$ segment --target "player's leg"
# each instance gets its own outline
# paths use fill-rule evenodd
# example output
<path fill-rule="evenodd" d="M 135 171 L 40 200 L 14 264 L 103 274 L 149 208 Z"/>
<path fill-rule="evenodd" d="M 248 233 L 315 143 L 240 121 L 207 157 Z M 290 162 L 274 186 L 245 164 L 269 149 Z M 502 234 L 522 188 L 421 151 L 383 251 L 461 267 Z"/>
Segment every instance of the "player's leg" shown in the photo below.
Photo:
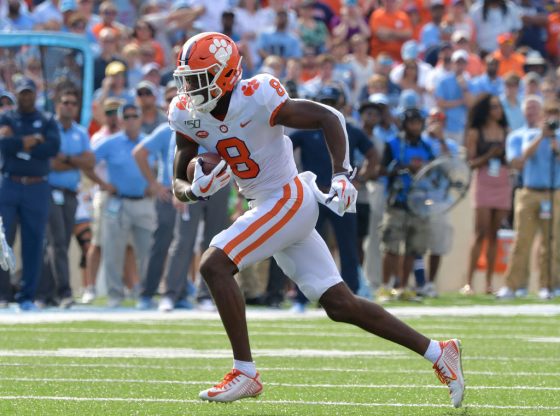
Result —
<path fill-rule="evenodd" d="M 298 241 L 312 231 L 317 218 L 318 206 L 310 191 L 304 193 L 304 187 L 297 177 L 275 195 L 265 200 L 252 201 L 252 208 L 236 220 L 231 226 L 214 237 L 209 248 L 202 256 L 200 271 L 210 290 L 232 346 L 234 358 L 234 369 L 224 377 L 223 381 L 215 386 L 200 393 L 202 399 L 214 401 L 231 401 L 260 394 L 262 390 L 260 377 L 252 360 L 245 315 L 245 303 L 241 292 L 233 276 L 239 270 L 271 256 L 285 247 Z"/>
<path fill-rule="evenodd" d="M 296 282 L 308 298 L 319 300 L 329 317 L 335 321 L 353 324 L 371 333 L 399 344 L 423 356 L 433 363 L 438 377 L 448 385 L 452 395 L 453 403 L 457 408 L 461 404 L 464 388 L 460 358 L 460 343 L 457 339 L 444 342 L 432 341 L 392 315 L 375 303 L 354 295 L 342 280 L 326 245 L 317 232 L 313 231 L 307 238 L 281 251 L 274 256 L 280 266 L 289 277 Z"/>

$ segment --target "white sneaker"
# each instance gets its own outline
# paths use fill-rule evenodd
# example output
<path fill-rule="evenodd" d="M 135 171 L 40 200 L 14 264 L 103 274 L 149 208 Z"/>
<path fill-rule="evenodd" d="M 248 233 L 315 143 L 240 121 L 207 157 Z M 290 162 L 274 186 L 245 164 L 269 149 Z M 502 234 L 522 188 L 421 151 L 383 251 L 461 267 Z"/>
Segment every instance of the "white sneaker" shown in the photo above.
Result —
<path fill-rule="evenodd" d="M 544 288 L 539 289 L 538 295 L 539 299 L 543 300 L 547 300 L 552 299 L 552 295 L 551 291 L 547 288 L 546 287 Z"/>
<path fill-rule="evenodd" d="M 520 288 L 515 291 L 515 297 L 518 298 L 525 298 L 528 296 L 528 292 L 527 288 Z"/>
<path fill-rule="evenodd" d="M 515 296 L 515 292 L 514 294 L 513 290 L 506 286 L 504 286 L 499 289 L 496 293 L 496 298 L 499 299 L 505 300 L 509 299 L 513 299 Z"/>
<path fill-rule="evenodd" d="M 455 408 L 461 407 L 465 389 L 464 379 L 462 370 L 461 353 L 461 342 L 457 339 L 452 339 L 447 341 L 440 341 L 440 346 L 442 350 L 440 356 L 434 364 L 433 367 L 437 376 L 443 384 L 447 384 L 452 403 Z"/>
<path fill-rule="evenodd" d="M 427 282 L 423 287 L 418 290 L 418 294 L 429 298 L 434 298 L 438 297 L 438 294 L 434 283 L 430 282 Z"/>
<path fill-rule="evenodd" d="M 219 402 L 230 402 L 244 398 L 251 397 L 255 397 L 262 393 L 263 387 L 259 372 L 253 379 L 237 369 L 232 369 L 229 373 L 226 374 L 221 382 L 209 389 L 203 391 L 199 393 L 199 397 L 204 400 Z"/>
<path fill-rule="evenodd" d="M 85 289 L 81 299 L 81 303 L 85 304 L 89 304 L 93 302 L 94 299 L 95 301 L 96 295 L 94 289 L 91 287 L 89 287 Z"/>
<path fill-rule="evenodd" d="M 174 303 L 172 299 L 169 297 L 165 296 L 160 299 L 158 307 L 158 310 L 162 312 L 169 312 L 173 311 L 174 307 Z"/>
<path fill-rule="evenodd" d="M 205 299 L 200 300 L 197 306 L 199 310 L 207 312 L 214 312 L 217 310 L 212 300 L 208 298 L 203 298 Z"/>

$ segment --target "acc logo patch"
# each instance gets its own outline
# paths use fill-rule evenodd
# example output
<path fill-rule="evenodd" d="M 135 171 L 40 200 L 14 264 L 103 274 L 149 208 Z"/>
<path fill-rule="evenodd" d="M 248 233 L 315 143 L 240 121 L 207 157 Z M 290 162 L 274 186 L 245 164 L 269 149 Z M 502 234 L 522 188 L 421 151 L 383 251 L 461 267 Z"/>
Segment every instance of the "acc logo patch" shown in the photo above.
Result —
<path fill-rule="evenodd" d="M 220 125 L 220 127 L 219 128 L 222 133 L 227 133 L 229 129 L 228 128 L 226 125 Z"/>
<path fill-rule="evenodd" d="M 241 89 L 242 90 L 244 95 L 246 96 L 250 96 L 254 94 L 255 92 L 259 87 L 260 83 L 255 79 L 254 79 L 247 83 L 247 85 L 243 85 Z"/>
<path fill-rule="evenodd" d="M 206 131 L 202 130 L 196 132 L 196 136 L 202 139 L 207 138 L 209 135 L 210 134 Z"/>

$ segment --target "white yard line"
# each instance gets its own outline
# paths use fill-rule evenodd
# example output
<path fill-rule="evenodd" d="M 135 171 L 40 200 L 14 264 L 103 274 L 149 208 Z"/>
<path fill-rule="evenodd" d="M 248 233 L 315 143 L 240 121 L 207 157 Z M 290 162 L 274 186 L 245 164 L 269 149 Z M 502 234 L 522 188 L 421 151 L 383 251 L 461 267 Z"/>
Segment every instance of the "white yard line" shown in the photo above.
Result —
<path fill-rule="evenodd" d="M 200 400 L 178 399 L 119 397 L 98 397 L 94 398 L 84 397 L 58 396 L 52 396 L 13 395 L 9 396 L 0 396 L 0 400 L 39 400 L 89 402 L 119 402 L 162 403 L 197 404 L 203 405 L 207 403 Z M 330 406 L 367 407 L 400 407 L 405 408 L 409 407 L 414 408 L 451 408 L 451 406 L 446 404 L 412 403 L 363 403 L 341 402 L 317 401 L 305 401 L 273 400 L 260 399 L 256 400 L 246 400 L 238 404 L 243 405 L 248 405 L 252 404 L 260 406 L 267 404 L 279 405 Z M 467 403 L 464 408 L 493 409 L 530 410 L 560 410 L 560 406 L 526 406 L 504 405 L 474 404 Z"/>
<path fill-rule="evenodd" d="M 147 369 L 181 371 L 204 370 L 209 371 L 214 370 L 221 371 L 225 367 L 213 365 L 195 366 L 159 365 L 126 364 L 92 363 L 54 363 L 50 364 L 32 363 L 11 363 L 0 363 L 0 367 L 23 367 L 46 368 L 107 368 L 139 370 Z M 409 370 L 395 369 L 391 370 L 381 369 L 377 369 L 327 368 L 323 367 L 321 368 L 306 368 L 305 372 L 313 372 L 326 373 L 328 372 L 386 374 L 433 374 L 433 370 Z M 492 376 L 501 377 L 507 376 L 522 377 L 560 377 L 560 372 L 529 372 L 525 371 L 513 372 L 505 371 L 501 372 L 491 371 L 483 371 L 469 370 L 468 375 Z M 263 367 L 259 366 L 258 370 L 262 372 L 296 372 L 300 373 L 303 370 L 299 367 Z"/>
<path fill-rule="evenodd" d="M 78 306 L 68 311 L 45 311 L 34 313 L 24 312 L 19 314 L 13 305 L 10 309 L 1 311 L 0 316 L 0 324 L 40 323 L 61 322 L 87 321 L 128 322 L 151 320 L 155 321 L 200 320 L 219 320 L 217 313 L 194 311 L 173 311 L 173 313 L 163 313 L 156 311 L 138 311 L 131 308 L 113 309 L 98 307 L 84 307 Z M 387 307 L 388 311 L 400 317 L 418 318 L 423 316 L 452 317 L 487 316 L 513 316 L 517 315 L 532 316 L 560 316 L 560 304 L 529 304 L 527 305 L 483 305 L 432 307 L 424 306 L 402 307 Z M 297 318 L 297 321 L 322 318 L 327 317 L 323 310 L 310 310 L 303 314 L 295 314 L 285 310 L 273 310 L 262 308 L 249 308 L 247 312 L 249 321 L 289 319 Z"/>
<path fill-rule="evenodd" d="M 217 359 L 231 358 L 231 349 L 199 349 L 177 348 L 62 348 L 54 350 L 0 350 L 0 357 L 52 357 L 75 358 L 132 358 L 155 359 L 191 358 Z M 253 354 L 257 357 L 276 357 L 299 358 L 316 357 L 339 358 L 350 358 L 361 357 L 365 359 L 418 360 L 417 355 L 411 355 L 405 351 L 361 350 L 337 350 L 311 349 L 256 349 Z M 465 361 L 486 361 L 513 362 L 517 361 L 528 362 L 560 362 L 560 357 L 548 357 L 504 356 L 466 356 Z"/>
<path fill-rule="evenodd" d="M 106 383 L 129 384 L 157 384 L 180 385 L 196 385 L 203 386 L 215 384 L 215 381 L 173 380 L 133 379 L 97 378 L 49 378 L 27 377 L 0 377 L 0 382 L 4 381 L 17 382 L 28 382 L 35 383 L 39 382 L 58 383 Z M 265 382 L 267 386 L 294 388 L 324 388 L 345 389 L 350 388 L 379 389 L 447 389 L 447 386 L 441 385 L 409 384 L 326 384 Z M 522 386 L 517 385 L 513 386 L 497 386 L 469 385 L 467 390 L 518 390 L 541 391 L 560 391 L 560 387 Z"/>
<path fill-rule="evenodd" d="M 162 335 L 168 335 L 179 336 L 183 335 L 212 336 L 216 335 L 221 336 L 226 335 L 224 330 L 193 329 L 189 330 L 179 329 L 175 330 L 163 329 L 117 329 L 105 328 L 101 329 L 87 328 L 71 328 L 67 327 L 53 328 L 46 328 L 24 327 L 18 326 L 16 327 L 5 327 L 0 330 L 5 333 L 13 332 L 49 333 L 50 334 L 59 333 L 66 334 L 70 333 L 81 334 L 117 334 Z M 490 334 L 469 334 L 465 337 L 469 339 L 487 339 L 491 336 L 492 339 L 503 339 L 510 340 L 515 339 L 525 341 L 548 343 L 556 343 L 560 342 L 560 338 L 556 337 L 539 337 L 540 334 L 532 333 L 521 334 L 517 331 L 515 335 L 511 335 L 511 329 L 507 329 L 503 334 L 497 334 L 494 332 Z M 280 337 L 286 337 L 291 336 L 295 337 L 320 338 L 325 338 L 325 333 L 315 327 L 314 332 L 291 331 L 287 330 L 276 331 L 250 330 L 252 336 Z M 341 338 L 370 339 L 372 335 L 366 332 L 331 332 L 328 333 L 328 337 Z M 429 327 L 421 332 L 429 333 L 432 338 L 440 339 L 444 339 L 448 338 L 454 334 L 461 334 L 466 331 L 456 328 L 447 333 L 432 333 Z"/>

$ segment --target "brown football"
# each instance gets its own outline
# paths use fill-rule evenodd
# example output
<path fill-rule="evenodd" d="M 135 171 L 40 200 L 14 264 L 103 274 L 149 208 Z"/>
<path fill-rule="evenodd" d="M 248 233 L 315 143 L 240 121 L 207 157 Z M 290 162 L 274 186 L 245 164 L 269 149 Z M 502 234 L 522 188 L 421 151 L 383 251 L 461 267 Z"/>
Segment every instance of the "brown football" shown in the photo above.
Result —
<path fill-rule="evenodd" d="M 198 155 L 189 162 L 187 169 L 187 177 L 190 183 L 194 179 L 195 164 L 197 163 L 198 159 L 202 159 L 202 169 L 204 174 L 209 174 L 220 161 L 222 160 L 219 154 L 210 152 L 202 153 Z"/>

